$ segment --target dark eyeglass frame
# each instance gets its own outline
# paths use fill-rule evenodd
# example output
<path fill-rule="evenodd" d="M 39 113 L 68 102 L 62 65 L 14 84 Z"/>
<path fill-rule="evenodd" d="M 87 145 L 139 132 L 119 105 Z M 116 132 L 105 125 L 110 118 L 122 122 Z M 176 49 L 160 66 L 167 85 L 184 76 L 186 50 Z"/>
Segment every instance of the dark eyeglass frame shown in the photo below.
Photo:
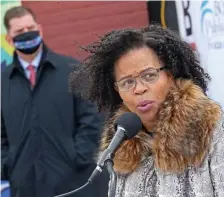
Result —
<path fill-rule="evenodd" d="M 160 71 L 164 70 L 165 68 L 166 70 L 166 66 L 161 67 L 156 69 L 157 68 L 149 68 L 143 71 L 136 76 L 134 77 L 130 77 L 124 78 L 120 80 L 115 82 L 114 85 L 115 83 L 115 87 L 116 87 L 121 91 L 129 91 L 136 87 L 137 83 L 136 78 L 140 77 L 141 82 L 144 84 L 149 84 L 153 83 L 159 79 L 159 75 Z M 155 80 L 148 82 L 142 81 L 141 75 L 146 72 L 149 71 L 151 71 L 149 70 L 155 71 L 156 75 L 157 73 L 157 78 Z M 134 78 L 135 80 L 134 79 L 135 83 L 134 86 L 129 89 L 125 90 L 122 90 L 119 85 L 120 83 L 121 82 L 126 79 L 128 79 L 129 78 Z"/>

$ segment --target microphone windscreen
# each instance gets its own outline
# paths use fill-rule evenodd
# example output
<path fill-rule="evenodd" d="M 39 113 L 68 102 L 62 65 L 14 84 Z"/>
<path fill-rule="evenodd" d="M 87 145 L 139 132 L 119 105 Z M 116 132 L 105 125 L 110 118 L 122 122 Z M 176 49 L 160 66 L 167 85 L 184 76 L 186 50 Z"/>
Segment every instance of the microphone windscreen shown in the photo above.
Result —
<path fill-rule="evenodd" d="M 137 114 L 130 112 L 124 112 L 120 117 L 116 119 L 114 126 L 116 131 L 118 125 L 124 128 L 125 130 L 125 134 L 127 137 L 127 139 L 129 139 L 135 136 L 142 128 L 142 124 L 141 120 Z"/>

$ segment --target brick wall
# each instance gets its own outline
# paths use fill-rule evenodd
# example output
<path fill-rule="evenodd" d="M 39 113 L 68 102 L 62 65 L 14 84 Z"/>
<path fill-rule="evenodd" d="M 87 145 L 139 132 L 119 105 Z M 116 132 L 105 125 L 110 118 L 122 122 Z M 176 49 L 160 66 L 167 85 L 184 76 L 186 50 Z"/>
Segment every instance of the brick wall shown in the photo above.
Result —
<path fill-rule="evenodd" d="M 57 2 L 53 1 L 49 2 L 22 1 L 22 4 L 32 9 L 36 13 L 38 22 L 43 25 L 45 42 L 57 52 L 75 57 L 81 59 L 86 56 L 86 53 L 77 47 L 76 48 L 76 43 L 83 45 L 87 44 L 97 39 L 97 35 L 100 35 L 110 30 L 115 29 L 129 27 L 135 27 L 135 28 L 148 25 L 148 18 L 146 2 L 111 2 L 107 1 L 91 2 L 77 2 L 71 1 L 65 2 L 61 1 Z"/>

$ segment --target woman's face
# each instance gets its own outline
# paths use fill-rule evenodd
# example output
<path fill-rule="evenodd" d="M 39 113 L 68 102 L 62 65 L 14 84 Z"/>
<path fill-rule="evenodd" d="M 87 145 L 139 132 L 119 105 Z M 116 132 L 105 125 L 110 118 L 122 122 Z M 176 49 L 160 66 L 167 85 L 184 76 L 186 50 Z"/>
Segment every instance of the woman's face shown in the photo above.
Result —
<path fill-rule="evenodd" d="M 121 98 L 125 106 L 131 111 L 138 114 L 147 129 L 152 129 L 153 126 L 157 117 L 158 112 L 166 97 L 169 91 L 172 81 L 170 75 L 166 71 L 162 70 L 158 72 L 154 70 L 163 67 L 160 62 L 158 57 L 155 52 L 151 49 L 147 47 L 144 47 L 131 50 L 119 58 L 119 59 L 115 64 L 115 79 L 117 83 L 116 88 L 119 93 Z"/>

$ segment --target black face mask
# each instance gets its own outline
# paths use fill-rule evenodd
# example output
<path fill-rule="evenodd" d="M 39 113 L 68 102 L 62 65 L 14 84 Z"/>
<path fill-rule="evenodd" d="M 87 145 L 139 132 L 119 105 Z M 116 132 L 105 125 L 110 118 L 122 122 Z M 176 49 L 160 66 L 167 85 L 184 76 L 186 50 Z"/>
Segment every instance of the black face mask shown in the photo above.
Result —
<path fill-rule="evenodd" d="M 25 54 L 31 54 L 37 51 L 42 42 L 42 39 L 39 34 L 39 31 L 29 31 L 31 32 L 26 32 L 16 36 L 13 39 L 14 44 L 16 49 Z"/>

